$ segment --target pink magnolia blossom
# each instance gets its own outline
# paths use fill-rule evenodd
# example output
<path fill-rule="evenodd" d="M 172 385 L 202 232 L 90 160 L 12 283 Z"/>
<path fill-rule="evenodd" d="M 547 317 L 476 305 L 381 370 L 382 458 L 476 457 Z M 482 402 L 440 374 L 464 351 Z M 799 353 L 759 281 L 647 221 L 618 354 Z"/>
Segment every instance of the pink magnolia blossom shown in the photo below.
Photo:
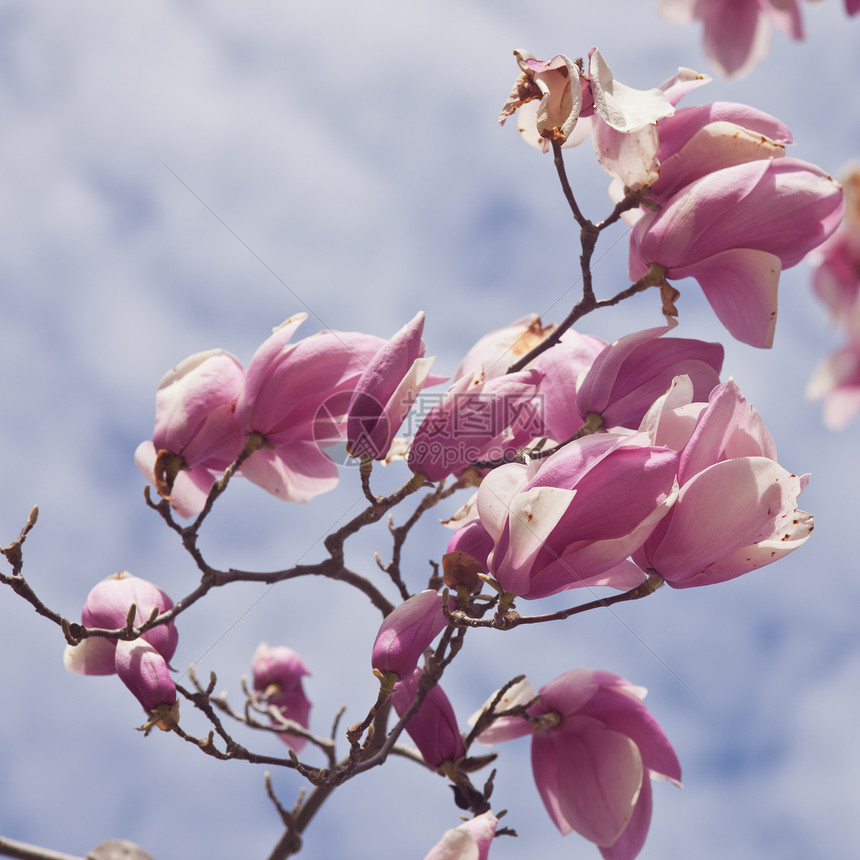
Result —
<path fill-rule="evenodd" d="M 442 838 L 423 860 L 487 860 L 498 822 L 497 818 L 488 811 L 469 820 L 457 827 L 446 831 Z"/>
<path fill-rule="evenodd" d="M 544 597 L 574 587 L 605 585 L 620 588 L 631 588 L 644 580 L 644 575 L 624 559 L 640 546 L 669 511 L 677 493 L 678 453 L 670 449 L 651 446 L 645 434 L 625 435 L 607 433 L 578 438 L 544 460 L 525 465 L 509 464 L 496 468 L 485 477 L 478 491 L 477 506 L 481 523 L 495 544 L 488 561 L 490 572 L 506 591 L 528 599 Z"/>
<path fill-rule="evenodd" d="M 809 398 L 815 400 L 824 399 L 823 422 L 830 429 L 836 431 L 844 429 L 860 411 L 860 343 L 851 340 L 848 344 L 834 351 L 817 366 L 808 382 L 806 393 Z"/>
<path fill-rule="evenodd" d="M 623 148 L 618 149 L 614 161 L 601 160 L 606 170 L 616 178 L 610 186 L 610 197 L 618 204 L 630 190 L 648 189 L 640 209 L 627 211 L 622 218 L 631 225 L 649 211 L 662 207 L 665 201 L 699 178 L 720 169 L 751 161 L 784 157 L 786 146 L 794 142 L 785 124 L 770 115 L 744 104 L 725 102 L 716 102 L 699 106 L 676 109 L 673 115 L 659 119 L 655 127 L 651 126 L 623 137 Z M 661 84 L 660 88 L 674 107 L 692 90 L 708 83 L 711 78 L 680 67 L 677 72 Z"/>
<path fill-rule="evenodd" d="M 539 61 L 526 52 L 514 52 L 522 72 L 502 110 L 500 125 L 516 110 L 519 130 L 528 143 L 547 152 L 553 142 L 568 146 L 578 145 L 591 133 L 595 150 L 601 163 L 607 171 L 620 178 L 631 188 L 649 184 L 659 175 L 654 159 L 656 140 L 653 127 L 659 118 L 672 115 L 674 108 L 660 89 L 637 90 L 615 81 L 609 67 L 598 50 L 593 47 L 589 53 L 587 76 L 580 71 L 579 61 L 575 62 L 560 54 L 549 61 Z"/>
<path fill-rule="evenodd" d="M 263 694 L 268 704 L 277 708 L 283 718 L 294 722 L 307 730 L 309 724 L 309 715 L 312 704 L 305 694 L 302 685 L 302 678 L 310 673 L 296 652 L 285 646 L 270 647 L 267 643 L 261 642 L 255 651 L 252 660 L 253 688 Z M 282 732 L 278 735 L 283 742 L 299 753 L 307 743 L 306 739 L 297 735 Z M 272 716 L 271 723 L 276 726 L 283 725 Z"/>
<path fill-rule="evenodd" d="M 702 21 L 704 28 L 704 50 L 716 70 L 722 75 L 737 77 L 747 74 L 768 53 L 771 37 L 771 25 L 776 25 L 796 41 L 804 38 L 799 0 L 660 0 L 659 8 L 662 15 L 673 22 L 687 24 L 696 19 Z"/>
<path fill-rule="evenodd" d="M 813 291 L 830 312 L 831 318 L 851 339 L 860 341 L 860 222 L 853 230 L 847 229 L 847 217 L 845 224 L 819 248 L 815 255 L 816 267 L 813 278 Z"/>
<path fill-rule="evenodd" d="M 357 333 L 325 331 L 291 344 L 291 337 L 307 315 L 299 314 L 285 321 L 258 349 L 247 369 L 245 387 L 236 404 L 235 421 L 246 436 L 257 434 L 262 440 L 261 447 L 242 464 L 241 474 L 281 499 L 305 503 L 318 494 L 333 489 L 338 479 L 337 466 L 320 448 L 343 438 L 346 415 L 352 393 L 359 378 L 385 342 L 378 337 Z"/>
<path fill-rule="evenodd" d="M 542 433 L 558 441 L 567 441 L 583 424 L 578 411 L 575 390 L 578 376 L 590 366 L 596 356 L 606 344 L 599 338 L 570 330 L 562 338 L 560 342 L 538 355 L 525 369 L 535 369 L 544 374 L 540 388 L 532 402 L 533 408 L 543 423 Z M 508 368 L 542 342 L 552 333 L 554 326 L 543 327 L 537 314 L 531 314 L 505 327 L 486 334 L 470 349 L 458 368 L 454 378 L 455 382 L 480 369 L 487 380 L 505 375 Z"/>
<path fill-rule="evenodd" d="M 633 860 L 642 849 L 650 824 L 652 801 L 650 778 L 667 779 L 680 785 L 681 769 L 671 744 L 642 701 L 646 691 L 609 672 L 576 668 L 563 674 L 539 690 L 540 698 L 527 712 L 540 720 L 535 724 L 522 718 L 505 718 L 505 730 L 493 732 L 494 726 L 480 735 L 481 741 L 491 743 L 529 734 L 532 738 L 532 764 L 535 783 L 551 819 L 564 835 L 574 830 L 598 846 L 605 860 Z"/>
<path fill-rule="evenodd" d="M 833 322 L 843 329 L 851 341 L 860 342 L 860 166 L 855 165 L 846 171 L 841 178 L 845 197 L 845 210 L 841 226 L 810 258 L 816 267 L 813 280 L 814 292 L 830 311 Z"/>
<path fill-rule="evenodd" d="M 427 764 L 434 768 L 440 768 L 447 762 L 455 761 L 464 755 L 463 741 L 457 726 L 456 718 L 449 700 L 440 686 L 437 684 L 428 691 L 416 713 L 410 718 L 405 727 Z M 397 682 L 391 700 L 396 711 L 401 718 L 416 699 L 419 682 L 423 672 L 422 668 L 417 668 L 413 673 Z"/>
<path fill-rule="evenodd" d="M 811 250 L 819 245 L 837 228 L 842 212 L 842 189 L 818 167 L 794 159 L 782 158 L 748 162 L 717 170 L 684 187 L 660 209 L 639 219 L 631 235 L 630 276 L 635 281 L 657 268 L 670 280 L 694 276 L 718 317 L 734 337 L 757 347 L 772 346 L 777 310 L 777 287 L 781 270 L 797 264 Z"/>
<path fill-rule="evenodd" d="M 234 407 L 245 380 L 241 363 L 227 351 L 217 349 L 191 355 L 163 377 L 156 392 L 156 421 L 152 442 L 142 442 L 134 454 L 137 465 L 159 492 L 181 516 L 191 516 L 201 510 L 216 476 L 235 460 L 242 448 L 243 438 L 234 420 Z"/>
<path fill-rule="evenodd" d="M 529 314 L 506 326 L 492 331 L 484 335 L 470 348 L 458 368 L 451 382 L 455 382 L 465 376 L 472 377 L 479 367 L 486 380 L 507 374 L 507 369 L 544 340 L 555 329 L 554 324 L 544 327 L 538 314 Z"/>
<path fill-rule="evenodd" d="M 605 425 L 636 429 L 655 400 L 667 390 L 675 376 L 685 373 L 692 381 L 696 398 L 704 400 L 718 383 L 724 355 L 723 345 L 688 339 L 660 337 L 674 327 L 673 325 L 645 330 L 625 336 L 603 349 L 577 386 L 576 401 L 580 416 L 585 420 L 591 412 L 600 414 Z"/>
<path fill-rule="evenodd" d="M 733 381 L 719 385 L 711 394 L 708 404 L 690 404 L 691 387 L 683 379 L 645 419 L 654 442 L 682 445 L 678 471 L 680 490 L 674 507 L 632 557 L 643 570 L 654 570 L 673 587 L 682 588 L 711 584 L 732 579 L 780 559 L 807 541 L 813 527 L 812 516 L 797 508 L 797 498 L 807 483 L 808 477 L 790 473 L 776 463 L 775 445 L 759 414 L 748 404 Z"/>
<path fill-rule="evenodd" d="M 577 387 L 579 378 L 588 371 L 599 354 L 607 346 L 604 341 L 594 336 L 581 334 L 573 330 L 568 330 L 559 342 L 539 355 L 528 365 L 539 370 L 544 374 L 538 397 L 538 403 L 545 427 L 545 435 L 558 442 L 568 441 L 582 426 L 584 421 L 580 407 Z"/>
<path fill-rule="evenodd" d="M 786 146 L 794 142 L 788 128 L 775 117 L 744 104 L 727 102 L 717 102 L 698 106 L 681 108 L 672 116 L 658 122 L 660 177 L 649 187 L 649 200 L 660 204 L 696 180 L 717 170 L 748 162 L 784 157 Z M 680 98 L 684 93 L 682 88 L 667 81 L 669 98 Z"/>
<path fill-rule="evenodd" d="M 426 649 L 447 624 L 442 608 L 442 596 L 431 590 L 426 590 L 411 597 L 396 607 L 383 621 L 377 634 L 372 651 L 372 666 L 378 672 L 384 674 L 391 673 L 399 678 L 407 677 L 412 674 Z"/>
<path fill-rule="evenodd" d="M 125 627 L 131 607 L 135 606 L 134 624 L 140 625 L 149 619 L 155 609 L 162 613 L 173 607 L 173 603 L 163 591 L 153 584 L 124 570 L 102 580 L 90 591 L 82 611 L 83 626 L 93 628 L 120 629 Z M 115 656 L 117 640 L 94 636 L 85 639 L 75 646 L 66 646 L 63 662 L 69 671 L 87 675 L 103 675 L 116 673 Z M 172 658 L 178 643 L 178 634 L 173 621 L 147 630 L 140 638 L 150 644 L 167 662 Z"/>
<path fill-rule="evenodd" d="M 823 421 L 831 430 L 842 430 L 860 410 L 860 168 L 854 166 L 843 178 L 846 207 L 842 225 L 818 250 L 813 257 L 816 267 L 813 278 L 813 288 L 816 295 L 829 309 L 832 320 L 843 332 L 848 341 L 819 364 L 808 383 L 807 397 L 824 400 Z"/>
<path fill-rule="evenodd" d="M 125 685 L 135 696 L 148 714 L 172 714 L 174 721 L 178 720 L 177 694 L 176 687 L 170 675 L 168 663 L 156 649 L 142 638 L 134 641 L 119 641 L 116 646 L 115 659 L 116 672 Z"/>
<path fill-rule="evenodd" d="M 423 386 L 445 381 L 443 377 L 430 378 L 430 369 L 434 359 L 424 357 L 425 345 L 421 338 L 424 322 L 424 313 L 420 312 L 389 341 L 381 347 L 357 382 L 349 406 L 347 418 L 347 450 L 353 456 L 380 459 L 386 456 L 396 433 Z"/>
<path fill-rule="evenodd" d="M 479 519 L 475 518 L 467 522 L 459 528 L 449 542 L 446 553 L 453 553 L 457 552 L 464 553 L 477 560 L 485 572 L 488 568 L 488 558 L 494 547 L 493 539 L 481 523 Z"/>
<path fill-rule="evenodd" d="M 423 474 L 433 482 L 452 474 L 459 474 L 473 462 L 510 455 L 542 432 L 544 423 L 534 407 L 533 400 L 543 376 L 542 372 L 532 369 L 488 379 L 479 365 L 473 374 L 459 377 L 423 420 L 412 442 L 407 462 L 413 472 Z"/>
<path fill-rule="evenodd" d="M 856 14 L 860 13 L 860 0 L 845 0 L 845 5 L 847 13 L 852 16 Z"/>

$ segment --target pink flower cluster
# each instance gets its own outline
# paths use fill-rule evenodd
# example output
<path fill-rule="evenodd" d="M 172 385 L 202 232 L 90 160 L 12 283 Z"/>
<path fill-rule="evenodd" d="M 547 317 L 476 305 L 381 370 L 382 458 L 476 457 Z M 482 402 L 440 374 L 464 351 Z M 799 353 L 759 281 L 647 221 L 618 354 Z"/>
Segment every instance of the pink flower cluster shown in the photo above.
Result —
<path fill-rule="evenodd" d="M 602 586 L 628 590 L 655 572 L 676 588 L 708 584 L 733 578 L 777 560 L 806 541 L 812 529 L 812 517 L 798 509 L 797 498 L 808 480 L 785 471 L 776 461 L 775 445 L 759 415 L 747 404 L 735 382 L 718 383 L 723 351 L 718 345 L 663 336 L 668 326 L 629 335 L 605 347 L 581 372 L 571 397 L 579 420 L 565 424 L 566 432 L 592 420 L 605 431 L 574 438 L 546 458 L 497 466 L 483 478 L 472 507 L 453 524 L 458 528 L 447 550 L 471 555 L 506 593 L 528 599 L 541 598 L 572 588 Z M 546 376 L 541 387 L 551 399 L 554 379 Z"/>
<path fill-rule="evenodd" d="M 337 467 L 322 448 L 343 439 L 349 405 L 357 382 L 385 341 L 372 335 L 327 330 L 295 342 L 290 341 L 307 314 L 299 314 L 287 320 L 260 346 L 245 371 L 235 357 L 219 349 L 192 355 L 163 377 L 156 395 L 156 423 L 152 441 L 141 443 L 134 456 L 139 468 L 181 516 L 191 516 L 200 511 L 215 480 L 246 449 L 251 452 L 241 465 L 241 475 L 279 498 L 303 503 L 337 485 Z"/>
<path fill-rule="evenodd" d="M 832 320 L 845 336 L 845 343 L 824 360 L 815 370 L 807 388 L 808 397 L 824 400 L 823 418 L 825 425 L 834 430 L 844 429 L 860 410 L 860 167 L 856 167 L 843 178 L 846 198 L 846 209 L 842 226 L 815 254 L 816 267 L 813 283 L 814 292 L 830 311 Z"/>
<path fill-rule="evenodd" d="M 615 178 L 610 194 L 619 202 L 629 191 L 641 194 L 641 207 L 624 215 L 631 227 L 629 274 L 632 280 L 655 285 L 691 277 L 697 280 L 718 318 L 735 338 L 758 347 L 772 346 L 777 310 L 777 288 L 781 271 L 798 263 L 837 228 L 842 214 L 842 194 L 839 186 L 817 166 L 785 156 L 785 146 L 793 142 L 788 129 L 775 118 L 742 104 L 720 103 L 677 109 L 681 97 L 708 80 L 689 70 L 681 70 L 655 90 L 637 91 L 613 81 L 609 70 L 595 48 L 589 55 L 590 78 L 583 77 L 577 64 L 560 55 L 545 63 L 517 52 L 522 73 L 503 112 L 503 118 L 517 108 L 519 126 L 527 142 L 540 147 L 578 145 L 589 128 L 600 164 Z M 594 103 L 586 112 L 585 91 L 589 92 Z M 613 95 L 609 102 L 600 94 L 606 91 Z"/>
<path fill-rule="evenodd" d="M 129 641 L 93 636 L 65 649 L 64 662 L 68 671 L 88 675 L 102 675 L 117 674 L 142 705 L 146 712 L 157 717 L 162 728 L 170 728 L 178 721 L 178 705 L 175 686 L 170 676 L 169 662 L 177 647 L 178 633 L 172 621 L 146 631 L 139 639 Z M 159 614 L 173 608 L 173 603 L 161 589 L 149 582 L 124 571 L 103 579 L 90 591 L 82 611 L 82 622 L 85 627 L 119 630 L 127 625 L 132 606 L 136 609 L 131 622 L 138 626 L 148 620 L 156 609 Z"/>

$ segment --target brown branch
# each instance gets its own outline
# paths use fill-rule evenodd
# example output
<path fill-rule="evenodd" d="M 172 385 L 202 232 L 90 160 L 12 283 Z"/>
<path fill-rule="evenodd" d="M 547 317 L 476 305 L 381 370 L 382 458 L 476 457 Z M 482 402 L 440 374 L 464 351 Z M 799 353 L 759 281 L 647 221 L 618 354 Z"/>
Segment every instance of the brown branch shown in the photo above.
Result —
<path fill-rule="evenodd" d="M 86 860 L 83 858 L 63 853 L 10 839 L 0 836 L 0 855 L 18 860 Z"/>
<path fill-rule="evenodd" d="M 656 573 L 652 571 L 647 580 L 629 591 L 596 600 L 570 608 L 547 614 L 532 616 L 522 616 L 514 610 L 509 610 L 490 619 L 472 618 L 463 611 L 458 609 L 445 614 L 450 623 L 458 627 L 491 628 L 506 630 L 527 624 L 534 624 L 566 619 L 574 615 L 600 608 L 606 608 L 619 603 L 640 599 L 648 596 L 658 589 L 665 581 Z"/>

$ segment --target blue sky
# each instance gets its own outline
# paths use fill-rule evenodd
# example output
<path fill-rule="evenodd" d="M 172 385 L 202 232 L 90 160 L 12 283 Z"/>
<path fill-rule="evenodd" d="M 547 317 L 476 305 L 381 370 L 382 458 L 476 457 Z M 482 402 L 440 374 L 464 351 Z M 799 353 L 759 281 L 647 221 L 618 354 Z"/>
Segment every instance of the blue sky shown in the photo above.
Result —
<path fill-rule="evenodd" d="M 425 338 L 439 373 L 450 373 L 477 336 L 532 311 L 557 321 L 575 300 L 577 242 L 549 160 L 494 123 L 517 71 L 511 50 L 582 55 L 597 44 L 620 81 L 642 88 L 656 85 L 682 65 L 706 71 L 696 27 L 675 27 L 656 18 L 656 2 L 546 3 L 527 8 L 507 0 L 421 3 L 155 2 L 62 4 L 8 1 L 0 12 L 0 153 L 3 163 L 0 346 L 2 484 L 0 542 L 12 540 L 35 502 L 42 515 L 26 546 L 25 573 L 47 603 L 74 618 L 94 582 L 122 568 L 155 581 L 175 598 L 195 586 L 194 566 L 144 503 L 133 449 L 151 433 L 155 387 L 163 373 L 191 352 L 223 346 L 245 363 L 274 326 L 301 309 L 310 312 L 307 334 L 324 326 L 388 336 L 420 309 L 427 311 Z M 813 474 L 802 505 L 816 514 L 816 532 L 806 546 L 782 562 L 731 584 L 687 592 L 661 591 L 647 600 L 554 627 L 472 636 L 445 686 L 463 723 L 495 687 L 524 670 L 538 686 L 573 666 L 604 667 L 650 689 L 649 704 L 675 745 L 684 769 L 685 790 L 656 785 L 654 822 L 642 857 L 757 858 L 849 857 L 858 841 L 860 606 L 856 538 L 857 427 L 830 434 L 802 393 L 814 364 L 839 341 L 809 293 L 809 269 L 803 264 L 783 275 L 775 349 L 765 352 L 728 342 L 725 367 L 768 422 L 786 468 Z M 79 678 L 63 671 L 61 634 L 9 592 L 1 592 L 0 834 L 81 855 L 108 836 L 132 838 L 156 857 L 266 857 L 281 832 L 257 767 L 217 763 L 167 735 L 140 736 L 140 707 L 115 678 Z M 329 583 L 302 582 L 273 589 L 233 586 L 183 616 L 175 666 L 214 670 L 235 704 L 257 642 L 291 645 L 309 665 L 314 728 L 324 733 L 341 703 L 356 720 L 376 691 L 368 660 L 378 620 L 362 599 Z M 779 116 L 795 133 L 794 155 L 835 173 L 859 151 L 860 20 L 846 18 L 840 2 L 828 0 L 804 8 L 809 39 L 797 45 L 777 32 L 768 59 L 745 80 L 715 81 L 688 100 L 741 100 Z M 339 791 L 309 831 L 303 857 L 421 857 L 458 816 L 443 781 L 401 761 Z M 237 481 L 208 524 L 202 543 L 215 565 L 265 570 L 323 557 L 319 541 L 361 496 L 350 472 L 335 492 L 308 507 L 289 506 Z M 492 858 L 596 856 L 596 848 L 554 831 L 532 785 L 526 744 L 502 752 L 495 799 L 522 838 L 496 842 Z M 582 330 L 608 339 L 661 322 L 656 303 L 646 296 L 584 322 Z M 581 204 L 595 221 L 608 211 L 605 177 L 586 145 L 567 162 Z M 621 229 L 597 249 L 596 289 L 606 295 L 626 285 L 626 237 Z M 725 339 L 693 282 L 682 283 L 680 336 Z M 410 583 L 417 589 L 448 536 L 430 518 L 408 553 Z M 353 566 L 371 571 L 373 550 L 386 551 L 382 532 L 355 541 Z M 274 784 L 288 805 L 300 787 L 291 774 L 278 773 Z M 276 740 L 246 738 L 278 755 Z M 188 731 L 206 730 L 186 708 Z"/>

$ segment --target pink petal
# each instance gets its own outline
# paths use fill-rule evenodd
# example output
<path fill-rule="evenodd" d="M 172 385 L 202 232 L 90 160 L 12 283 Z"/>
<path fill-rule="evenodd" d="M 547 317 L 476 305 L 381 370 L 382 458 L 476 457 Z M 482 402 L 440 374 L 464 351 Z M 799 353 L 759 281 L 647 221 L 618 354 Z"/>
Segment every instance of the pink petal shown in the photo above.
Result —
<path fill-rule="evenodd" d="M 638 90 L 628 87 L 613 79 L 611 71 L 600 53 L 597 49 L 592 49 L 589 56 L 589 74 L 594 102 L 594 110 L 606 124 L 621 132 L 635 132 L 653 123 L 663 117 L 671 116 L 674 112 L 674 108 L 669 102 L 664 92 L 658 89 Z"/>
<path fill-rule="evenodd" d="M 770 43 L 770 24 L 759 3 L 746 0 L 733 4 L 729 13 L 724 3 L 710 0 L 697 8 L 697 16 L 702 18 L 704 25 L 704 49 L 714 66 L 720 73 L 729 77 L 738 77 L 747 73 L 767 54 Z"/>
<path fill-rule="evenodd" d="M 605 728 L 600 722 L 589 717 L 575 716 L 565 719 L 565 728 L 536 733 L 532 747 L 532 761 L 535 780 L 545 805 L 562 832 L 572 828 L 590 841 L 603 845 L 611 844 L 620 836 L 630 819 L 641 788 L 644 772 L 638 749 L 630 738 Z M 552 766 L 547 767 L 550 758 L 556 759 Z"/>
<path fill-rule="evenodd" d="M 71 672 L 86 675 L 106 675 L 115 674 L 115 642 L 102 637 L 92 637 L 83 640 L 77 645 L 73 646 L 67 645 L 64 651 L 63 660 L 66 669 Z"/>
<path fill-rule="evenodd" d="M 670 584 L 677 589 L 727 581 L 777 561 L 796 549 L 810 537 L 814 526 L 812 515 L 800 510 L 790 512 L 785 512 L 780 518 L 775 535 L 756 544 L 739 549 L 716 561 L 705 570 L 693 577 Z"/>
<path fill-rule="evenodd" d="M 160 705 L 172 705 L 177 699 L 176 687 L 170 675 L 169 667 L 164 657 L 146 641 L 140 639 L 133 641 L 118 641 L 115 651 L 115 661 L 116 671 L 120 678 L 148 713 L 155 711 Z"/>
<path fill-rule="evenodd" d="M 657 549 L 651 555 L 652 566 L 670 583 L 687 580 L 739 549 L 750 546 L 775 535 L 779 521 L 794 513 L 800 488 L 799 481 L 776 463 L 764 457 L 742 457 L 718 463 L 699 473 L 683 486 L 667 529 Z"/>
<path fill-rule="evenodd" d="M 736 248 L 715 254 L 692 265 L 676 267 L 667 273 L 670 278 L 677 279 L 691 276 L 696 279 L 717 316 L 732 336 L 740 341 L 758 347 L 771 348 L 776 325 L 778 285 L 782 267 L 778 256 L 762 251 Z"/>
<path fill-rule="evenodd" d="M 241 475 L 273 495 L 286 501 L 305 503 L 317 495 L 333 489 L 338 484 L 338 469 L 334 462 L 322 452 L 314 441 L 305 439 L 277 449 L 261 449 L 250 456 L 241 466 Z"/>
<path fill-rule="evenodd" d="M 606 860 L 634 860 L 643 848 L 650 825 L 652 813 L 652 790 L 651 781 L 647 774 L 643 779 L 641 789 L 629 822 L 617 840 L 609 846 L 599 846 L 602 857 Z"/>
<path fill-rule="evenodd" d="M 710 396 L 708 404 L 682 453 L 679 468 L 679 480 L 682 485 L 691 477 L 714 463 L 728 458 L 761 456 L 773 460 L 777 459 L 776 448 L 772 437 L 758 412 L 746 401 L 737 385 L 732 379 L 714 389 Z"/>

